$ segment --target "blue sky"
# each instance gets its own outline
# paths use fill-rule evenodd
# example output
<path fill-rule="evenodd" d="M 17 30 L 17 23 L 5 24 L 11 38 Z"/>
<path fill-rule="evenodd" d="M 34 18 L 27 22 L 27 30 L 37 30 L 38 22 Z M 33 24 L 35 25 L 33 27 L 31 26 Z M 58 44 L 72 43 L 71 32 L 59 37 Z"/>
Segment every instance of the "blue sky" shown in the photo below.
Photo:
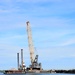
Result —
<path fill-rule="evenodd" d="M 30 63 L 30 57 L 28 47 L 28 43 L 26 27 L 26 22 L 29 21 L 30 21 L 31 26 L 32 30 L 32 32 L 34 47 L 36 48 L 35 53 L 39 55 L 39 62 L 41 62 L 44 69 L 75 69 L 75 0 L 0 0 L 0 69 L 6 69 L 17 68 L 17 60 L 16 53 L 19 52 L 20 54 L 20 49 L 23 48 L 24 50 L 24 60 L 27 67 Z"/>

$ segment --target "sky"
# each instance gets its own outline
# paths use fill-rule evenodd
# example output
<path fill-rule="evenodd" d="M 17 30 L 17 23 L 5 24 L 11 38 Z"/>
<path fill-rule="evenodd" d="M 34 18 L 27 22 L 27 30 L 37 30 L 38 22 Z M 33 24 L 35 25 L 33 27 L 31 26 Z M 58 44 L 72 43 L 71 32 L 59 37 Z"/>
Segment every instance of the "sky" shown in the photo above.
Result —
<path fill-rule="evenodd" d="M 9 69 L 16 68 L 17 70 L 17 54 L 19 51 L 19 54 L 22 48 L 24 52 L 24 61 L 27 67 L 31 64 L 30 59 L 30 57 L 28 43 L 26 23 L 28 20 L 30 23 L 30 24 L 32 31 L 32 35 L 35 51 L 35 55 L 38 54 L 39 56 L 39 62 L 43 63 L 42 64 L 42 68 L 45 69 L 75 69 L 75 0 L 0 0 L 0 68 L 1 70 L 5 69 Z"/>

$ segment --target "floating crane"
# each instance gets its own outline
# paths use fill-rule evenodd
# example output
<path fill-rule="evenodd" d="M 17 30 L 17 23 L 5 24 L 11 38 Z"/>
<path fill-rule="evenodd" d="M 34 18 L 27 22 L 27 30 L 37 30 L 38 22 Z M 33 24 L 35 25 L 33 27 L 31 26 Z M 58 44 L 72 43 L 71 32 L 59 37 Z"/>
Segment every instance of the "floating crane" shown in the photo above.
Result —
<path fill-rule="evenodd" d="M 28 20 L 26 23 L 27 24 L 27 28 L 28 40 L 29 48 L 30 54 L 31 64 L 28 69 L 33 70 L 41 70 L 41 63 L 38 63 L 38 55 L 35 56 L 34 51 L 34 47 L 32 39 L 32 34 L 30 24 Z"/>

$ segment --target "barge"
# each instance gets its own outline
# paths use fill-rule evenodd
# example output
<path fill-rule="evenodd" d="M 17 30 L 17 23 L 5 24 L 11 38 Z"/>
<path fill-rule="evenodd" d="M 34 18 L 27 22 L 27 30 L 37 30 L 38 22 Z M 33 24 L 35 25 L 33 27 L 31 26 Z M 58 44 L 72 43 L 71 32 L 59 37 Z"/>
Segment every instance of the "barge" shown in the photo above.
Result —
<path fill-rule="evenodd" d="M 18 70 L 6 70 L 5 69 L 4 74 L 26 74 L 26 71 Z"/>

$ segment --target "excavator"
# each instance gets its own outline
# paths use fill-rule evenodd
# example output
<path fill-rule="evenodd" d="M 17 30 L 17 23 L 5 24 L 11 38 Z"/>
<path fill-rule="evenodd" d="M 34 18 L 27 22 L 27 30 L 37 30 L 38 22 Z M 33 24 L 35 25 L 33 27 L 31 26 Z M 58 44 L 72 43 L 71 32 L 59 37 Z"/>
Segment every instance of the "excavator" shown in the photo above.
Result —
<path fill-rule="evenodd" d="M 35 55 L 34 52 L 34 47 L 32 38 L 32 34 L 31 30 L 30 23 L 28 20 L 26 23 L 27 24 L 27 28 L 28 40 L 29 47 L 30 55 L 31 65 L 26 69 L 31 70 L 41 70 L 41 63 L 38 63 L 38 55 Z"/>

